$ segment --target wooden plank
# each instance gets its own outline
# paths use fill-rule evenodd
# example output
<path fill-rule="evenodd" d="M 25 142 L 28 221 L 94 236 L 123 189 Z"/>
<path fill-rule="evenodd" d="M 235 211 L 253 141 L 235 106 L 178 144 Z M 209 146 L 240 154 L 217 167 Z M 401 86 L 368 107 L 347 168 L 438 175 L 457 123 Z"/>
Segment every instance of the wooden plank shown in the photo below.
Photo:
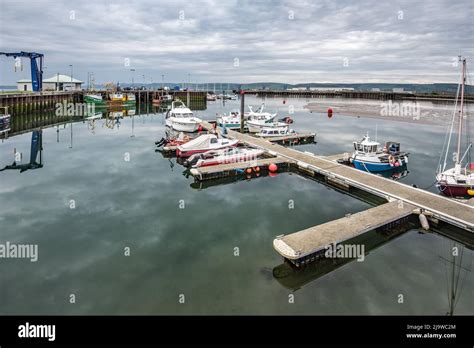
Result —
<path fill-rule="evenodd" d="M 336 220 L 306 229 L 289 235 L 277 237 L 273 244 L 276 251 L 286 259 L 297 260 L 305 256 L 319 252 L 332 243 L 340 243 L 372 230 L 403 218 L 412 214 L 415 207 L 412 205 L 394 201 Z"/>

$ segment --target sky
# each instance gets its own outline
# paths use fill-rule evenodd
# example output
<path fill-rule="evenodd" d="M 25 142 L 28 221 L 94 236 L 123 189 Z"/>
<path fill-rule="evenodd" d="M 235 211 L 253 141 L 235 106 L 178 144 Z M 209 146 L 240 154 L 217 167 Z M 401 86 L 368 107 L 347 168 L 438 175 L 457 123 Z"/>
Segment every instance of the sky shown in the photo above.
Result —
<path fill-rule="evenodd" d="M 344 1 L 296 0 L 291 1 L 265 0 L 176 0 L 170 1 L 134 0 L 94 1 L 0 0 L 0 52 L 33 51 L 45 54 L 44 78 L 48 78 L 57 73 L 70 74 L 71 66 L 75 78 L 87 81 L 88 72 L 93 72 L 96 83 L 113 82 L 130 83 L 133 78 L 136 83 L 162 82 L 163 76 L 165 82 L 190 83 L 234 82 L 331 83 L 458 83 L 459 77 L 458 54 L 469 57 L 468 64 L 472 64 L 474 56 L 474 0 L 387 1 L 373 0 Z M 20 78 L 30 78 L 29 60 L 23 60 L 23 71 L 14 71 L 14 59 L 0 56 L 0 85 L 12 85 Z"/>

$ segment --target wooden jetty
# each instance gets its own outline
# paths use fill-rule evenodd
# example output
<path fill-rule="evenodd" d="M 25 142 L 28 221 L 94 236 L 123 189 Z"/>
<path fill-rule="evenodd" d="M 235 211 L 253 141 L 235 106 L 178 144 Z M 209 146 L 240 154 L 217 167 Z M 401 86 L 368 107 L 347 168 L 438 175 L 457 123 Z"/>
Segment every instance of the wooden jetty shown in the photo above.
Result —
<path fill-rule="evenodd" d="M 262 170 L 266 170 L 267 167 L 272 163 L 277 165 L 288 164 L 287 160 L 281 157 L 271 157 L 273 158 L 258 159 L 251 161 L 246 161 L 231 163 L 223 164 L 214 166 L 210 166 L 197 168 L 192 168 L 189 173 L 194 176 L 196 180 L 202 181 L 225 177 L 233 176 L 242 174 L 245 169 L 258 167 Z"/>
<path fill-rule="evenodd" d="M 401 201 L 406 210 L 394 210 L 393 213 L 381 214 L 379 210 L 370 210 L 365 214 L 354 215 L 350 224 L 342 226 L 339 220 L 339 228 L 350 231 L 345 237 L 354 236 L 363 233 L 369 228 L 373 229 L 379 226 L 390 223 L 395 219 L 400 219 L 405 214 L 410 215 L 414 209 L 436 221 L 442 221 L 472 233 L 474 232 L 474 206 L 467 204 L 395 181 L 341 164 L 337 162 L 341 155 L 327 157 L 323 156 L 318 156 L 309 152 L 303 152 L 235 131 L 227 130 L 227 137 L 234 138 L 251 147 L 263 149 L 270 155 L 284 158 L 291 164 L 303 170 L 311 175 L 318 175 L 324 177 L 326 181 L 335 183 L 337 187 L 356 188 L 382 198 L 389 202 L 397 201 L 397 205 Z M 300 255 L 310 255 L 316 250 L 310 251 L 316 244 L 310 244 L 305 250 L 302 245 L 294 245 L 296 251 L 301 250 Z M 282 247 L 276 250 L 286 258 L 292 255 L 290 249 L 285 249 L 282 243 L 277 243 L 275 247 Z M 322 229 L 305 229 L 303 241 L 308 241 L 312 232 L 325 230 L 328 226 Z M 366 216 L 371 216 L 375 219 L 382 218 L 382 220 L 374 220 L 370 222 L 370 226 L 366 228 L 363 221 L 369 221 Z M 393 210 L 393 204 L 385 205 L 382 210 Z M 203 127 L 210 129 L 211 124 L 203 121 Z M 357 232 L 348 225 L 358 226 Z M 332 235 L 327 241 L 336 237 Z M 292 240 L 296 239 L 293 235 Z"/>
<path fill-rule="evenodd" d="M 329 222 L 306 229 L 292 234 L 279 236 L 273 241 L 273 245 L 276 251 L 286 259 L 298 266 L 311 262 L 320 257 L 324 256 L 327 247 L 335 242 L 337 244 L 346 242 L 364 233 L 395 223 L 411 215 L 415 211 L 415 206 L 398 201 L 393 201 L 367 210 L 359 213 L 349 215 L 340 219 Z"/>

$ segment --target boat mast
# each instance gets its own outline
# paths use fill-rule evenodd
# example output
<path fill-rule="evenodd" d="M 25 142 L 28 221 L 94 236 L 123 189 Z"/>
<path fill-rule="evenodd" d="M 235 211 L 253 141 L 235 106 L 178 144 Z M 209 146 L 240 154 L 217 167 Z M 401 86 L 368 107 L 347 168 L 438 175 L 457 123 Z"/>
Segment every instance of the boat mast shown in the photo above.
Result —
<path fill-rule="evenodd" d="M 460 164 L 461 160 L 461 141 L 462 133 L 463 111 L 464 95 L 465 85 L 465 78 L 466 62 L 466 58 L 461 58 L 460 56 L 460 60 L 462 61 L 462 78 L 461 93 L 460 114 L 459 119 L 458 136 L 457 147 L 456 164 L 457 168 Z"/>

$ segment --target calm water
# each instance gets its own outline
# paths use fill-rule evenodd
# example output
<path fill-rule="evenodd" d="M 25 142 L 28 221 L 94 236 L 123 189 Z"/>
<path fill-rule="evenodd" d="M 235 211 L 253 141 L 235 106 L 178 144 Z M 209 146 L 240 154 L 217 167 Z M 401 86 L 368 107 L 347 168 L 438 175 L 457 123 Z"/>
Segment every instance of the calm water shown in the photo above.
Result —
<path fill-rule="evenodd" d="M 421 234 L 416 230 L 412 230 L 370 251 L 364 262 L 350 262 L 338 267 L 327 265 L 301 272 L 288 271 L 271 245 L 275 235 L 286 234 L 369 208 L 369 204 L 297 175 L 288 173 L 216 185 L 200 190 L 192 187 L 193 179 L 183 176 L 184 168 L 155 151 L 154 141 L 164 136 L 163 114 L 152 114 L 122 118 L 119 126 L 101 121 L 73 123 L 71 148 L 71 125 L 43 129 L 43 168 L 24 172 L 9 170 L 0 172 L 0 242 L 39 244 L 39 258 L 37 262 L 21 259 L 0 259 L 0 314 L 446 314 L 449 310 L 449 287 L 452 271 L 450 251 L 455 242 L 436 233 Z M 410 153 L 409 174 L 400 180 L 426 188 L 432 184 L 445 130 L 441 127 L 341 116 L 328 119 L 325 115 L 310 113 L 303 108 L 307 100 L 268 99 L 266 105 L 269 110 L 279 109 L 281 117 L 285 116 L 289 103 L 295 107 L 293 129 L 318 132 L 317 143 L 298 147 L 319 154 L 334 154 L 350 151 L 352 141 L 359 139 L 368 131 L 374 136 L 377 123 L 379 141 L 396 140 Z M 463 254 L 455 314 L 474 314 L 472 262 L 473 251 L 457 243 Z M 0 168 L 12 163 L 14 149 L 23 153 L 23 163 L 28 158 L 31 132 L 0 142 Z M 209 104 L 207 110 L 196 112 L 203 119 L 213 119 L 216 112 L 238 108 L 240 102 L 234 101 L 223 107 L 220 103 Z M 247 96 L 247 104 L 259 105 L 260 100 Z M 294 304 L 288 301 L 288 294 L 295 294 Z M 289 200 L 295 201 L 295 209 L 288 209 Z M 124 248 L 130 248 L 130 256 L 124 256 Z M 75 294 L 76 302 L 70 303 L 70 294 Z M 185 295 L 185 303 L 179 303 L 180 294 Z M 75 200 L 75 209 L 70 209 L 70 200 Z M 235 247 L 239 248 L 239 256 L 234 256 Z M 400 293 L 405 301 L 398 303 Z"/>

